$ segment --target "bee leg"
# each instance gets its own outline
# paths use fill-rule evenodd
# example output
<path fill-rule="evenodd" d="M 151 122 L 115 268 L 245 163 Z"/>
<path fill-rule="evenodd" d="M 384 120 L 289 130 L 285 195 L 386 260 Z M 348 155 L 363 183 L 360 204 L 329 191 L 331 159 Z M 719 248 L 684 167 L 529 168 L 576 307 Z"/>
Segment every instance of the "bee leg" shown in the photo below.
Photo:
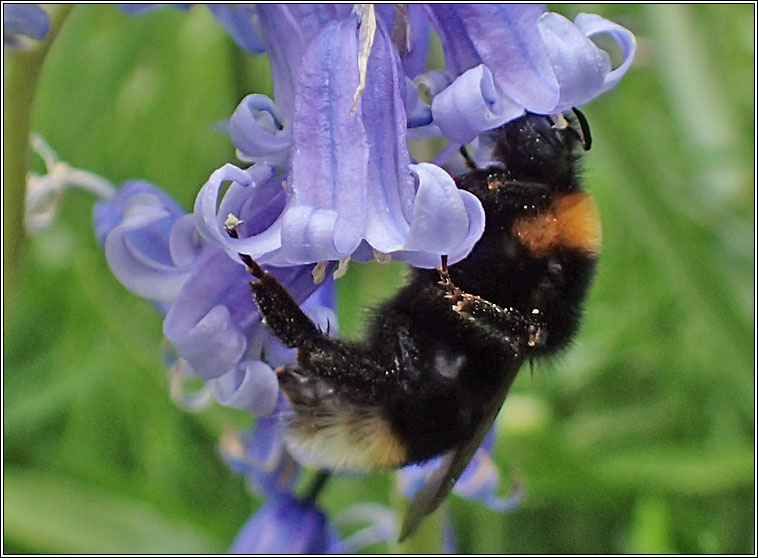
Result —
<path fill-rule="evenodd" d="M 287 365 L 276 370 L 278 381 L 282 390 L 293 409 L 301 412 L 306 409 L 317 407 L 333 395 L 334 391 L 324 380 L 316 376 L 307 374 L 298 365 Z"/>
<path fill-rule="evenodd" d="M 470 325 L 494 336 L 518 337 L 523 336 L 527 345 L 531 347 L 538 347 L 544 345 L 546 333 L 542 317 L 538 314 L 527 317 L 515 308 L 504 308 L 478 296 L 464 292 L 452 282 L 446 263 L 446 258 L 443 257 L 442 265 L 438 270 L 440 277 L 439 285 L 445 290 L 444 298 L 451 302 L 451 309 Z"/>
<path fill-rule="evenodd" d="M 460 146 L 459 152 L 463 158 L 465 162 L 467 168 L 471 170 L 478 170 L 478 167 L 476 163 L 469 153 L 465 146 Z"/>
<path fill-rule="evenodd" d="M 251 288 L 255 302 L 265 322 L 276 336 L 288 347 L 299 347 L 309 342 L 324 338 L 323 334 L 313 322 L 302 310 L 298 304 L 273 275 L 259 267 L 254 261 L 250 260 L 255 266 L 248 265 L 248 269 L 256 279 L 250 282 Z"/>
<path fill-rule="evenodd" d="M 278 338 L 289 348 L 298 347 L 309 341 L 320 339 L 324 337 L 318 328 L 302 310 L 299 305 L 273 275 L 264 269 L 248 255 L 239 253 L 239 257 L 245 265 L 247 270 L 254 278 L 250 283 L 254 300 L 264 321 Z M 233 238 L 238 238 L 237 227 L 243 222 L 230 214 L 225 224 L 226 232 Z"/>
<path fill-rule="evenodd" d="M 546 328 L 541 315 L 537 314 L 526 316 L 516 308 L 504 308 L 475 295 L 463 292 L 459 300 L 452 306 L 452 310 L 462 317 L 475 324 L 479 324 L 483 327 L 495 330 L 499 334 L 509 337 L 522 337 L 527 346 L 534 348 L 542 347 L 546 340 Z"/>

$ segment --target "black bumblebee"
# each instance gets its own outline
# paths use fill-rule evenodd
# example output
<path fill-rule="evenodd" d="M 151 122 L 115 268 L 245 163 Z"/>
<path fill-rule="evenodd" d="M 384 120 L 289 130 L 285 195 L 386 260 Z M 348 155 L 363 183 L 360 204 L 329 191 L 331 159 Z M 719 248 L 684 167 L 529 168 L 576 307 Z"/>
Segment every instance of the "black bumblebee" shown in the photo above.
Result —
<path fill-rule="evenodd" d="M 457 185 L 480 198 L 486 214 L 485 233 L 466 259 L 448 267 L 444 256 L 437 270 L 414 269 L 406 286 L 374 312 L 366 339 L 356 343 L 330 338 L 319 330 L 276 279 L 248 257 L 242 257 L 254 279 L 251 283 L 254 299 L 266 323 L 285 345 L 298 348 L 296 364 L 278 370 L 279 384 L 295 412 L 286 439 L 292 453 L 326 469 L 370 471 L 392 469 L 447 454 L 444 462 L 413 501 L 400 538 L 406 536 L 448 493 L 489 430 L 524 359 L 551 354 L 567 345 L 577 329 L 600 247 L 600 226 L 593 199 L 579 187 L 578 159 L 590 143 L 589 129 L 583 115 L 575 110 L 559 122 L 550 117 L 528 113 L 490 133 L 498 166 L 471 170 L 456 179 Z"/>

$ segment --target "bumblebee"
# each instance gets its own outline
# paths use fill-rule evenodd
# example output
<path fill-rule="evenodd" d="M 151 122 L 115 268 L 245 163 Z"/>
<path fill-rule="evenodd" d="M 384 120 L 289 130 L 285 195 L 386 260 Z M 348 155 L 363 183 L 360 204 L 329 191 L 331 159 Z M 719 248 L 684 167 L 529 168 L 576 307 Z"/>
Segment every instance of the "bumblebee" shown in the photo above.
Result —
<path fill-rule="evenodd" d="M 468 158 L 470 170 L 455 179 L 458 187 L 478 196 L 486 215 L 484 235 L 465 259 L 449 267 L 443 255 L 438 270 L 413 269 L 406 285 L 373 313 L 366 338 L 355 342 L 331 338 L 319 330 L 277 280 L 248 257 L 242 257 L 254 279 L 251 283 L 254 300 L 270 329 L 286 346 L 298 348 L 296 363 L 277 370 L 280 386 L 295 412 L 286 435 L 290 452 L 310 463 L 329 470 L 371 471 L 392 469 L 446 454 L 443 463 L 412 501 L 400 538 L 407 536 L 445 497 L 488 432 L 523 361 L 554 353 L 566 346 L 577 330 L 600 247 L 600 226 L 594 202 L 579 183 L 579 158 L 590 146 L 589 126 L 578 110 L 557 121 L 550 117 L 529 113 L 490 132 L 496 164 L 479 170 Z"/>

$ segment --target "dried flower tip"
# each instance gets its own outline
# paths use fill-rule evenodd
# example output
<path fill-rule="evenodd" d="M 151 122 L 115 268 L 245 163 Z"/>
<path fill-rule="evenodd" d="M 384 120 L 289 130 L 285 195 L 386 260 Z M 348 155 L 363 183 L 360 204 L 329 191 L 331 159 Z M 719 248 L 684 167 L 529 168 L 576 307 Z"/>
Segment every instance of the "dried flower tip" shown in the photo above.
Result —
<path fill-rule="evenodd" d="M 373 4 L 364 4 L 360 6 L 361 24 L 360 22 L 359 41 L 358 63 L 359 71 L 359 83 L 354 95 L 353 104 L 349 114 L 354 114 L 363 91 L 364 91 L 366 84 L 367 66 L 376 31 L 376 16 Z"/>
<path fill-rule="evenodd" d="M 339 279 L 345 275 L 348 269 L 349 262 L 352 257 L 348 256 L 347 257 L 340 259 L 338 263 L 337 269 L 334 271 L 333 276 L 334 279 Z"/>
<path fill-rule="evenodd" d="M 373 249 L 374 258 L 376 262 L 382 265 L 388 264 L 392 259 L 391 255 L 377 250 Z"/>

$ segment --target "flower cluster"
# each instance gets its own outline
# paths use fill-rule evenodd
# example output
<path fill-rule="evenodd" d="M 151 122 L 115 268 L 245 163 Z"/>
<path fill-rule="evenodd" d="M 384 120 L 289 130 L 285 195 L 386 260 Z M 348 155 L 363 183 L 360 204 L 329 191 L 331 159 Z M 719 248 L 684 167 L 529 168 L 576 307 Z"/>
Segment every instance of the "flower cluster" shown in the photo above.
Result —
<path fill-rule="evenodd" d="M 481 135 L 525 113 L 557 114 L 587 102 L 613 87 L 631 66 L 636 42 L 629 30 L 596 15 L 580 14 L 573 22 L 539 5 L 460 4 L 358 5 L 263 4 L 234 6 L 213 4 L 209 9 L 243 50 L 269 56 L 275 98 L 254 92 L 242 99 L 226 126 L 242 165 L 223 164 L 199 190 L 192 213 L 184 211 L 166 193 L 143 181 L 130 181 L 95 205 L 94 228 L 113 274 L 130 290 L 151 302 L 165 317 L 163 331 L 176 352 L 172 370 L 207 380 L 208 390 L 220 403 L 249 411 L 259 417 L 252 432 L 243 437 L 228 435 L 222 443 L 222 452 L 268 502 L 242 529 L 232 551 L 261 553 L 346 551 L 395 535 L 394 522 L 378 507 L 359 515 L 371 526 L 357 539 L 342 541 L 312 501 L 292 496 L 300 467 L 283 445 L 283 425 L 289 410 L 278 389 L 274 368 L 293 362 L 294 355 L 267 330 L 251 300 L 248 275 L 238 255 L 248 254 L 275 275 L 323 331 L 336 332 L 333 279 L 344 273 L 348 260 L 400 260 L 418 267 L 435 268 L 444 254 L 452 264 L 466 257 L 484 232 L 484 212 L 477 197 L 458 189 L 449 171 L 461 167 L 459 148 L 471 144 L 476 162 L 486 166 L 491 157 Z M 512 508 L 518 497 L 498 498 L 499 477 L 491 460 L 492 436 L 488 437 L 460 480 L 455 491 L 502 511 Z M 45 36 L 34 9 L 22 17 L 5 6 L 5 32 Z M 406 468 L 400 483 L 407 495 L 415 491 L 434 463 Z M 607 33 L 618 45 L 624 58 L 614 70 L 607 55 L 590 38 Z M 435 32 L 444 52 L 444 67 L 429 69 L 428 46 Z M 234 239 L 224 225 L 231 214 L 239 224 Z M 126 5 L 122 10 L 137 14 L 153 7 Z M 435 151 L 427 140 L 435 138 L 446 146 Z M 411 155 L 410 144 L 420 142 L 422 149 Z"/>

